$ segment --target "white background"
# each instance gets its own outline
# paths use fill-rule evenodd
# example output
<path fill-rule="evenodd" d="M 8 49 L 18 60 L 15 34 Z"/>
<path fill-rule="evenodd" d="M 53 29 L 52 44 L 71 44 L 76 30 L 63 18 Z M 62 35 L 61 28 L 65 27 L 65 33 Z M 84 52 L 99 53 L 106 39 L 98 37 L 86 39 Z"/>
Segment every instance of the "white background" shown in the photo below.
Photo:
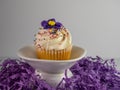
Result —
<path fill-rule="evenodd" d="M 65 27 L 69 29 L 72 35 L 73 39 L 73 44 L 81 46 L 87 49 L 87 56 L 95 56 L 97 55 L 103 57 L 116 58 L 120 58 L 120 0 L 0 0 L 0 57 L 6 57 L 4 56 L 12 57 L 16 57 L 16 52 L 17 54 L 18 49 L 26 45 L 33 44 L 34 36 L 40 26 L 40 22 L 45 19 L 56 18 L 56 20 L 61 22 L 63 23 Z"/>

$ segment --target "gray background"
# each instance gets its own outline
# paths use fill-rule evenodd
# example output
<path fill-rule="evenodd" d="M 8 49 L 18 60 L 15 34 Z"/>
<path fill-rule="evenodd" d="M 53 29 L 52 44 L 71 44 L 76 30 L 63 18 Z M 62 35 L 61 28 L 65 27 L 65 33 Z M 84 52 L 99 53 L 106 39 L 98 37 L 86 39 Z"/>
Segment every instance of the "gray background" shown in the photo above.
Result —
<path fill-rule="evenodd" d="M 6 57 L 4 56 L 12 57 L 16 57 L 16 54 L 19 48 L 24 47 L 22 46 L 33 44 L 34 36 L 40 26 L 40 22 L 44 19 L 55 18 L 58 20 L 56 21 L 61 21 L 64 25 L 66 27 L 69 29 L 72 35 L 73 39 L 73 44 L 81 46 L 87 49 L 87 55 L 90 56 L 94 56 L 98 55 L 102 57 L 111 58 L 120 58 L 120 0 L 0 0 L 0 57 Z"/>

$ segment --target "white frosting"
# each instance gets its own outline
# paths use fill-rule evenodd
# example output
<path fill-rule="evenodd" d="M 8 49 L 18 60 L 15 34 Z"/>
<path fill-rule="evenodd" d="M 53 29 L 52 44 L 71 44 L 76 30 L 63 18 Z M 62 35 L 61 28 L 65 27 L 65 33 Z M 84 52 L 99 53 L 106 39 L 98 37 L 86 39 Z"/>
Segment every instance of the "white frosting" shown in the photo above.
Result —
<path fill-rule="evenodd" d="M 58 50 L 64 49 L 70 46 L 71 44 L 71 35 L 69 31 L 64 28 L 63 28 L 59 30 L 58 29 L 56 33 L 50 33 L 50 30 L 41 29 L 38 33 L 37 35 L 36 33 L 35 40 L 35 46 L 40 48 L 41 49 L 45 49 L 49 50 L 53 49 Z"/>

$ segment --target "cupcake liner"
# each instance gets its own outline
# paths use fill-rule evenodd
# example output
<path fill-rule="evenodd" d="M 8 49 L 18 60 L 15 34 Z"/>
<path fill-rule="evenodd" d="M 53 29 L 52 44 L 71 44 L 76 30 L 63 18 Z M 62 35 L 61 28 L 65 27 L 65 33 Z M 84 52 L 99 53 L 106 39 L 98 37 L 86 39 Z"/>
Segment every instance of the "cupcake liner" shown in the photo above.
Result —
<path fill-rule="evenodd" d="M 68 48 L 60 50 L 49 50 L 36 48 L 36 52 L 37 56 L 39 59 L 43 59 L 56 60 L 66 60 L 70 59 L 72 47 L 72 45 L 68 47 Z"/>

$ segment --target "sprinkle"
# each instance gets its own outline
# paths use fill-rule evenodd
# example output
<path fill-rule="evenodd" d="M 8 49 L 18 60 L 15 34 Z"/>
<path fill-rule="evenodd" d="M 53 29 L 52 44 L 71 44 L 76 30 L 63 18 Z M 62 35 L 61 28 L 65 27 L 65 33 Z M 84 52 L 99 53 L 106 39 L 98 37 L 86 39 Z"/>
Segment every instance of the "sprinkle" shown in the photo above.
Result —
<path fill-rule="evenodd" d="M 67 37 L 69 35 L 68 31 L 67 33 Z"/>
<path fill-rule="evenodd" d="M 67 32 L 66 28 L 64 31 Z"/>
<path fill-rule="evenodd" d="M 44 29 L 40 27 L 39 29 L 41 30 Z"/>
<path fill-rule="evenodd" d="M 38 32 L 39 35 L 43 34 L 39 32 Z"/>
<path fill-rule="evenodd" d="M 42 45 L 38 44 L 38 47 L 41 48 L 41 46 Z"/>

